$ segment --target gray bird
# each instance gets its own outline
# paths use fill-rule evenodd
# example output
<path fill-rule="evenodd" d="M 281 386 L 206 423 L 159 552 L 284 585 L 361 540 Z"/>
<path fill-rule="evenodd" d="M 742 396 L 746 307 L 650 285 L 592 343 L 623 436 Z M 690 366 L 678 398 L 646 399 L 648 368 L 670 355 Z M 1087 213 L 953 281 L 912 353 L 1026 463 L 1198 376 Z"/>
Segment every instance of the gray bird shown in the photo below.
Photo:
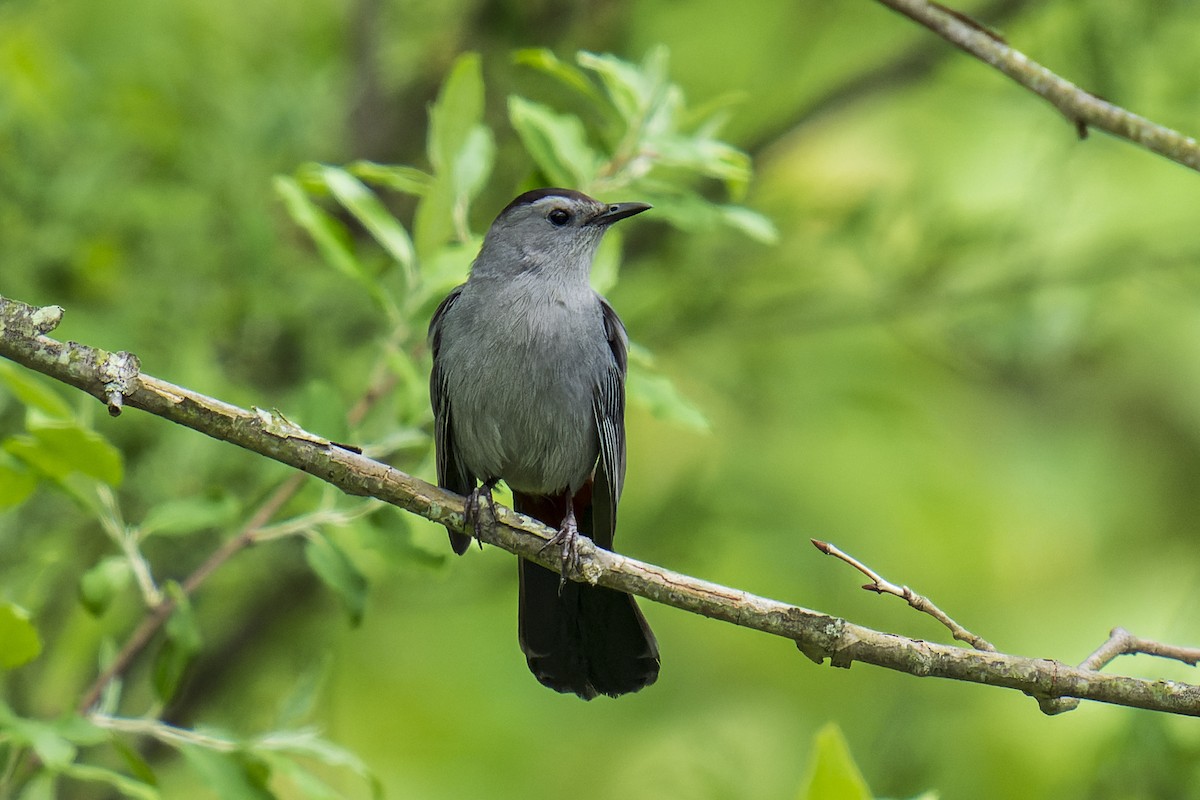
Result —
<path fill-rule="evenodd" d="M 590 287 L 589 276 L 595 252 L 608 225 L 649 209 L 645 203 L 605 204 L 570 189 L 546 188 L 523 193 L 502 210 L 487 233 L 466 283 L 454 289 L 436 310 L 428 330 L 433 356 L 431 389 L 439 486 L 467 496 L 467 523 L 479 530 L 481 502 L 492 503 L 492 490 L 501 479 L 512 489 L 515 509 L 559 530 L 552 543 L 562 545 L 564 574 L 574 565 L 576 536 L 582 532 L 600 547 L 611 549 L 625 470 L 624 391 L 628 341 L 623 325 L 607 301 Z M 655 638 L 632 596 L 606 588 L 571 582 L 534 563 L 520 559 L 519 640 L 531 671 L 543 685 L 590 700 L 598 694 L 617 696 L 649 686 L 658 677 L 659 655 Z M 460 555 L 468 549 L 472 537 L 450 530 L 451 546 Z"/>

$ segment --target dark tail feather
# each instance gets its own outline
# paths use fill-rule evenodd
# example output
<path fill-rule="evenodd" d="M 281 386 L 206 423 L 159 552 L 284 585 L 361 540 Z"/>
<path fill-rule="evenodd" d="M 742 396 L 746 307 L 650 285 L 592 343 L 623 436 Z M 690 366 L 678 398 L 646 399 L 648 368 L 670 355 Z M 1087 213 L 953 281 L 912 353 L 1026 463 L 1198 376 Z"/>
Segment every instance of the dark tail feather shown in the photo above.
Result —
<path fill-rule="evenodd" d="M 655 638 L 631 595 L 603 587 L 568 582 L 559 593 L 560 575 L 521 558 L 520 565 L 519 639 L 530 669 L 541 683 L 562 693 L 572 692 L 586 700 L 602 694 L 614 697 L 639 690 L 655 682 L 659 669 L 659 655 Z M 514 494 L 514 509 L 558 529 L 565 515 L 565 497 L 540 498 Z M 576 514 L 581 533 L 591 535 L 591 497 L 577 497 Z"/>

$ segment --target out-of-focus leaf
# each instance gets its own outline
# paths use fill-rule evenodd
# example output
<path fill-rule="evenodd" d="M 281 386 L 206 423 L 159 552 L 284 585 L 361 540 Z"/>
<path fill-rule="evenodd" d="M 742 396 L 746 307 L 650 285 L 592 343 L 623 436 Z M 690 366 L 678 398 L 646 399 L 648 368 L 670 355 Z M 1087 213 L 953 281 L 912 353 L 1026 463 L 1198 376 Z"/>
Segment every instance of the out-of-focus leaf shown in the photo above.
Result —
<path fill-rule="evenodd" d="M 334 790 L 294 760 L 286 756 L 270 755 L 266 757 L 274 772 L 287 778 L 305 798 L 312 800 L 342 800 L 346 795 Z"/>
<path fill-rule="evenodd" d="M 495 152 L 494 140 L 490 129 L 482 125 L 476 125 L 470 130 L 459 151 L 453 159 L 452 177 L 457 213 L 461 214 L 468 202 L 476 197 L 491 173 Z"/>
<path fill-rule="evenodd" d="M 636 66 L 608 54 L 598 54 L 582 51 L 577 56 L 577 62 L 583 67 L 596 73 L 599 77 L 612 103 L 627 123 L 636 122 L 641 117 L 649 103 L 649 88 L 647 80 Z"/>
<path fill-rule="evenodd" d="M 719 207 L 722 219 L 731 226 L 741 231 L 751 238 L 764 244 L 774 244 L 778 242 L 779 235 L 777 229 L 771 220 L 754 210 L 742 206 L 724 205 Z"/>
<path fill-rule="evenodd" d="M 411 166 L 380 164 L 365 160 L 358 160 L 345 167 L 351 174 L 368 183 L 416 196 L 422 196 L 426 193 L 433 178 L 427 173 Z"/>
<path fill-rule="evenodd" d="M 0 603 L 0 668 L 9 669 L 21 666 L 35 659 L 40 654 L 42 646 L 39 634 L 27 611 L 14 603 Z"/>
<path fill-rule="evenodd" d="M 555 79 L 583 95 L 592 105 L 603 101 L 593 82 L 589 80 L 584 72 L 575 66 L 561 60 L 548 48 L 529 48 L 519 50 L 514 53 L 514 63 L 533 68 Z"/>
<path fill-rule="evenodd" d="M 627 380 L 628 393 L 631 401 L 644 405 L 656 417 L 701 431 L 708 431 L 710 427 L 708 420 L 698 408 L 680 394 L 672 381 L 666 376 L 652 371 L 645 364 L 634 358 L 631 351 Z"/>
<path fill-rule="evenodd" d="M 873 796 L 854 761 L 840 728 L 834 723 L 828 723 L 815 735 L 813 753 L 807 776 L 798 795 L 798 800 L 872 800 Z"/>
<path fill-rule="evenodd" d="M 164 628 L 166 637 L 157 654 L 154 665 L 154 685 L 157 696 L 164 702 L 169 701 L 177 690 L 187 667 L 202 647 L 202 636 L 190 601 L 178 584 L 172 582 L 166 585 L 166 593 L 176 601 L 176 607 Z"/>
<path fill-rule="evenodd" d="M 274 187 L 294 222 L 307 232 L 327 263 L 342 274 L 362 283 L 371 282 L 351 250 L 349 235 L 341 224 L 313 202 L 302 188 L 297 180 L 289 176 L 275 176 Z"/>
<path fill-rule="evenodd" d="M 317 532 L 307 540 L 305 548 L 306 559 L 313 571 L 340 599 L 353 625 L 358 625 L 361 621 L 365 608 L 366 594 L 368 586 L 366 578 L 340 547 L 324 534 Z"/>
<path fill-rule="evenodd" d="M 102 783 L 118 791 L 121 795 L 139 800 L 157 800 L 161 796 L 155 787 L 108 769 L 85 764 L 69 764 L 59 771 L 75 780 Z"/>
<path fill-rule="evenodd" d="M 84 573 L 79 582 L 79 598 L 84 607 L 94 616 L 99 616 L 105 612 L 115 596 L 129 585 L 132 576 L 128 560 L 122 556 L 110 556 L 102 560 Z"/>
<path fill-rule="evenodd" d="M 483 125 L 484 93 L 480 56 L 474 53 L 467 53 L 458 58 L 431 109 L 427 148 L 429 159 L 434 168 L 433 180 L 417 209 L 414 221 L 414 236 L 417 255 L 428 260 L 443 244 L 468 235 L 466 219 L 469 202 L 482 186 L 491 170 L 495 150 L 490 131 Z"/>
<path fill-rule="evenodd" d="M 94 478 L 110 486 L 119 486 L 123 476 L 123 464 L 120 452 L 100 434 L 72 423 L 44 421 L 30 425 L 29 434 L 10 437 L 3 445 L 7 452 L 54 479 L 61 481 L 71 474 L 77 472 Z"/>
<path fill-rule="evenodd" d="M 654 139 L 658 163 L 664 166 L 681 168 L 702 175 L 715 178 L 725 182 L 732 196 L 737 200 L 744 193 L 751 176 L 751 159 L 746 153 L 725 143 L 711 139 L 672 135 Z"/>
<path fill-rule="evenodd" d="M 314 758 L 327 765 L 350 769 L 370 785 L 373 797 L 382 798 L 382 786 L 378 778 L 356 754 L 319 736 L 312 730 L 306 729 L 298 731 L 284 731 L 266 734 L 255 739 L 250 746 L 251 751 L 257 753 L 275 752 Z"/>
<path fill-rule="evenodd" d="M 54 769 L 70 763 L 75 757 L 77 750 L 71 742 L 54 729 L 53 723 L 35 719 L 30 719 L 17 716 L 8 705 L 0 700 L 0 731 L 8 741 L 31 747 L 45 765 Z"/>
<path fill-rule="evenodd" d="M 111 745 L 125 763 L 133 777 L 145 784 L 152 786 L 157 786 L 157 777 L 149 763 L 132 747 L 120 737 L 112 737 Z"/>
<path fill-rule="evenodd" d="M 375 194 L 368 189 L 361 181 L 343 169 L 332 166 L 323 166 L 322 176 L 333 195 L 372 235 L 376 240 L 401 267 L 411 285 L 415 264 L 414 248 L 407 231 L 383 205 Z"/>
<path fill-rule="evenodd" d="M 48 416 L 60 420 L 69 420 L 73 418 L 72 410 L 65 400 L 51 388 L 46 379 L 34 373 L 7 362 L 0 362 L 0 384 L 4 385 L 22 404 L 39 410 Z"/>
<path fill-rule="evenodd" d="M 318 698 L 320 690 L 328 677 L 333 654 L 327 651 L 323 656 L 305 667 L 297 677 L 291 689 L 281 702 L 276 722 L 277 727 L 288 728 L 297 726 L 308 720 Z"/>
<path fill-rule="evenodd" d="M 195 745 L 188 744 L 180 747 L 180 752 L 188 763 L 201 777 L 219 798 L 235 798 L 239 800 L 274 800 L 274 796 L 266 787 L 262 779 L 262 769 L 260 764 L 250 765 L 233 753 L 219 752 Z"/>
<path fill-rule="evenodd" d="M 26 785 L 17 800 L 56 800 L 58 794 L 55 785 L 56 778 L 55 774 L 48 771 L 42 771 L 33 777 Z"/>
<path fill-rule="evenodd" d="M 185 535 L 201 530 L 228 526 L 236 519 L 241 507 L 237 499 L 227 494 L 217 498 L 199 497 L 189 497 L 165 501 L 150 509 L 138 529 L 143 536 L 168 536 Z"/>
<path fill-rule="evenodd" d="M 0 510 L 21 505 L 35 490 L 38 483 L 38 476 L 24 464 L 7 453 L 4 449 L 4 444 L 0 441 Z"/>
<path fill-rule="evenodd" d="M 482 118 L 484 103 L 484 89 L 480 56 L 476 53 L 465 53 L 456 60 L 430 112 L 427 153 L 436 173 L 450 170 L 455 157 L 462 150 L 467 138 Z"/>
<path fill-rule="evenodd" d="M 601 161 L 597 153 L 588 145 L 584 128 L 578 117 L 558 114 L 544 105 L 513 95 L 508 100 L 509 117 L 523 144 L 550 184 L 569 188 L 589 186 L 594 180 Z"/>

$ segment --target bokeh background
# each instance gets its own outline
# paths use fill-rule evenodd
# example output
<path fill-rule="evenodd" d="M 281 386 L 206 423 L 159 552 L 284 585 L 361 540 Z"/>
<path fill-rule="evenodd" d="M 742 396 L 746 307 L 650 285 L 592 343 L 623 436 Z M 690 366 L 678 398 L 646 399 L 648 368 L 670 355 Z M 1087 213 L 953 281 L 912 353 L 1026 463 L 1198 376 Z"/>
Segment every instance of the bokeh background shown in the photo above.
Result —
<path fill-rule="evenodd" d="M 725 229 L 683 234 L 646 215 L 630 226 L 621 281 L 609 294 L 633 336 L 708 420 L 706 431 L 631 406 L 630 466 L 617 546 L 626 553 L 694 575 L 918 638 L 946 640 L 946 633 L 896 600 L 861 592 L 859 576 L 808 545 L 825 538 L 926 595 L 1005 652 L 1079 662 L 1117 625 L 1172 643 L 1200 642 L 1200 230 L 1197 174 L 1101 133 L 1084 140 L 1046 103 L 875 3 L 483 0 L 134 0 L 113 4 L 8 0 L 0 8 L 0 293 L 68 309 L 60 337 L 138 353 L 148 373 L 242 405 L 296 409 L 315 377 L 339 389 L 343 409 L 363 390 L 374 344 L 388 334 L 361 290 L 325 265 L 272 191 L 272 177 L 308 161 L 425 164 L 426 109 L 456 55 L 480 51 L 500 163 L 471 219 L 480 231 L 531 170 L 504 116 L 505 97 L 538 85 L 510 56 L 519 46 L 609 52 L 634 61 L 660 43 L 691 102 L 737 96 L 725 137 L 754 156 L 757 174 L 746 203 L 773 220 L 781 235 L 773 247 Z M 874 793 L 886 797 L 1172 799 L 1200 797 L 1200 729 L 1190 720 L 1092 704 L 1051 719 L 1014 691 L 812 664 L 787 642 L 645 603 L 664 655 L 660 682 L 637 696 L 585 703 L 544 690 L 529 676 L 516 643 L 514 560 L 495 548 L 447 559 L 441 529 L 388 510 L 362 563 L 372 581 L 364 620 L 354 627 L 291 540 L 261 546 L 232 562 L 194 599 L 206 642 L 167 718 L 249 735 L 270 729 L 297 686 L 318 685 L 311 717 L 327 738 L 359 754 L 393 797 L 756 798 L 796 796 L 817 729 L 837 722 Z M 1185 132 L 1200 132 L 1200 6 L 1181 0 L 1006 1 L 979 12 L 1017 47 L 1098 95 Z M 127 633 L 140 612 L 133 593 L 97 619 L 78 606 L 73 583 L 113 547 L 92 518 L 49 488 L 0 518 L 0 595 L 36 610 L 47 652 L 0 683 L 15 709 L 48 717 L 72 707 L 93 675 L 98 644 Z M 140 413 L 109 420 L 95 409 L 95 426 L 124 452 L 127 474 L 118 498 L 128 519 L 180 496 L 229 497 L 248 510 L 288 474 L 284 468 Z M 185 576 L 234 526 L 146 547 L 162 577 Z M 166 797 L 216 797 L 171 750 L 148 748 Z M 1111 669 L 1195 682 L 1194 669 L 1138 656 Z M 354 774 L 318 766 L 321 777 L 350 798 L 368 794 Z M 0 426 L 19 427 L 19 409 L 0 399 Z M 397 464 L 432 475 L 427 457 Z M 404 545 L 388 545 L 388 527 L 405 531 Z"/>

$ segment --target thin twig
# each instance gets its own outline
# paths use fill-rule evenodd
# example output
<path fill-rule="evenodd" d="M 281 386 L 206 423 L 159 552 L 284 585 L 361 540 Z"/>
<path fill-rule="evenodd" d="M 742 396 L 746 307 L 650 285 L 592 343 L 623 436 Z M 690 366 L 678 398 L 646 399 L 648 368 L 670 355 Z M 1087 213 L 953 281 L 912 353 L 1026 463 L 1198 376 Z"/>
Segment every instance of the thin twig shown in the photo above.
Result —
<path fill-rule="evenodd" d="M 868 577 L 872 582 L 862 586 L 863 589 L 880 594 L 889 594 L 904 599 L 911 607 L 936 619 L 949 630 L 955 639 L 967 643 L 977 650 L 996 653 L 996 648 L 984 638 L 974 634 L 959 624 L 927 598 L 916 593 L 907 586 L 902 586 L 889 582 L 867 566 L 830 543 L 815 539 L 810 539 L 813 545 L 822 552 L 835 557 L 850 565 Z"/>
<path fill-rule="evenodd" d="M 978 25 L 970 23 L 960 14 L 926 0 L 877 0 L 882 4 L 926 27 L 960 49 L 988 64 L 1052 104 L 1074 125 L 1082 137 L 1089 128 L 1095 128 L 1135 143 L 1149 150 L 1195 170 L 1200 170 L 1200 146 L 1195 139 L 1135 114 L 1092 94 L 1045 68 Z"/>
<path fill-rule="evenodd" d="M 580 540 L 581 579 L 680 609 L 790 639 L 809 659 L 845 668 L 858 661 L 918 676 L 932 676 L 1012 688 L 1040 698 L 1071 697 L 1190 716 L 1200 716 L 1200 686 L 1179 682 L 1147 680 L 1086 670 L 1048 659 L 1036 659 L 939 644 L 876 631 L 833 616 L 708 582 L 604 550 Z M 371 496 L 463 532 L 463 498 L 359 454 L 339 448 L 311 434 L 272 424 L 271 419 L 141 373 L 123 394 L 125 407 L 142 409 L 307 472 L 355 496 Z M 64 343 L 39 334 L 29 322 L 41 310 L 0 298 L 0 355 L 89 393 L 104 402 L 106 396 L 100 368 L 113 354 L 77 343 Z M 554 570 L 561 569 L 560 553 L 543 547 L 556 532 L 531 519 L 500 506 L 496 524 L 478 531 L 484 541 Z"/>
<path fill-rule="evenodd" d="M 1143 654 L 1166 658 L 1182 662 L 1194 667 L 1200 662 L 1200 648 L 1193 648 L 1171 645 L 1137 637 L 1124 628 L 1116 627 L 1110 631 L 1109 638 L 1080 664 L 1080 669 L 1098 671 L 1122 655 Z M 1080 704 L 1078 698 L 1038 698 L 1042 710 L 1048 714 L 1057 714 L 1072 710 Z"/>
<path fill-rule="evenodd" d="M 283 482 L 259 507 L 235 537 L 226 541 L 183 581 L 181 588 L 185 596 L 190 596 L 222 565 L 239 552 L 254 544 L 256 534 L 301 487 L 306 476 L 302 473 L 296 473 Z M 171 616 L 178 604 L 172 596 L 164 596 L 162 600 L 150 609 L 127 639 L 112 661 L 96 678 L 85 692 L 77 708 L 82 715 L 95 705 L 110 682 L 125 672 Z"/>

